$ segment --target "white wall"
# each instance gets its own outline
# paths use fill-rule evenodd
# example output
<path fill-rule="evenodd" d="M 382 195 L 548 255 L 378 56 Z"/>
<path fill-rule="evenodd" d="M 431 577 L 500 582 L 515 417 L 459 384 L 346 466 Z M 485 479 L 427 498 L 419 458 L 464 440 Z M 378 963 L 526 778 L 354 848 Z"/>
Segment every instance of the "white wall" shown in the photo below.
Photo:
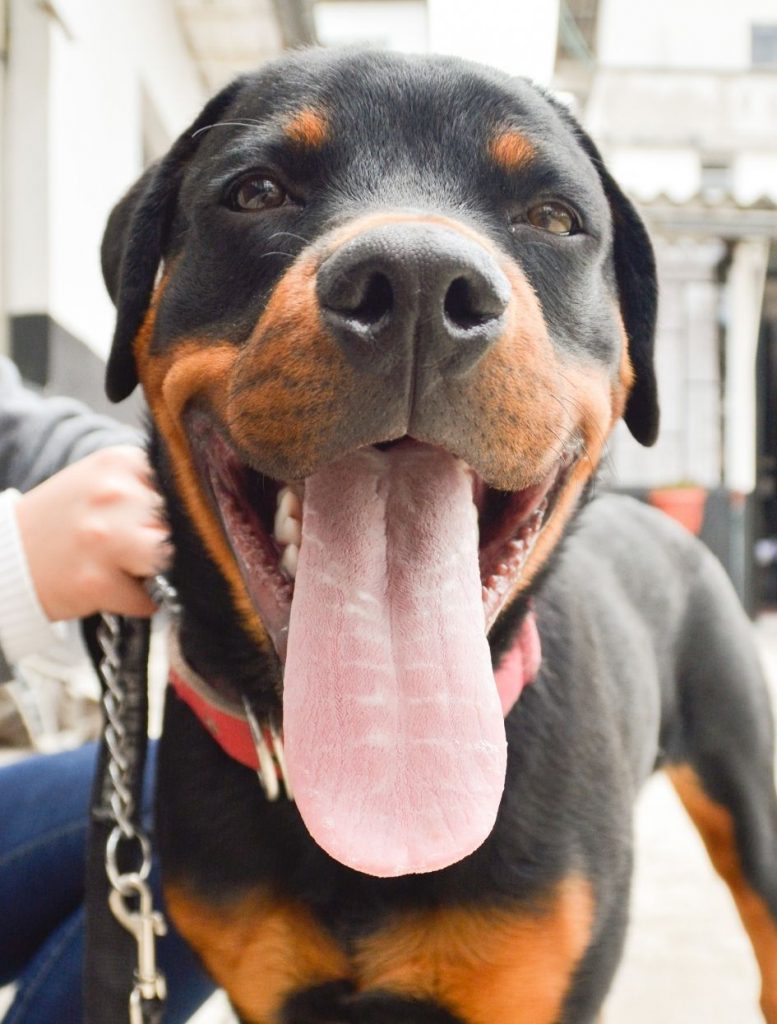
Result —
<path fill-rule="evenodd" d="M 34 3 L 15 0 L 11 5 L 12 39 L 6 76 L 6 113 L 3 144 L 4 170 L 4 227 L 5 303 L 7 313 L 38 312 L 47 308 L 49 291 L 48 268 L 48 229 L 50 213 L 48 158 L 48 110 L 49 70 L 48 19 Z"/>
<path fill-rule="evenodd" d="M 661 412 L 661 425 L 657 444 L 651 448 L 644 448 L 631 438 L 624 425 L 620 425 L 610 445 L 609 469 L 611 482 L 621 486 L 659 486 L 690 480 L 711 488 L 718 485 L 723 471 L 720 398 L 721 385 L 718 349 L 718 324 L 721 302 L 717 268 L 726 251 L 720 240 L 693 241 L 689 239 L 667 240 L 654 233 L 659 275 L 659 318 L 656 340 L 655 363 Z"/>
<path fill-rule="evenodd" d="M 598 40 L 598 56 L 603 66 L 658 67 L 665 69 L 716 69 L 734 71 L 750 68 L 750 23 L 777 24 L 777 5 L 774 0 L 651 0 L 650 4 L 633 0 L 601 0 Z"/>
<path fill-rule="evenodd" d="M 404 51 L 426 51 L 454 55 L 500 68 L 510 74 L 526 76 L 542 83 L 549 83 L 553 72 L 557 41 L 559 0 L 450 0 L 372 0 L 329 0 L 315 4 L 316 26 L 321 42 L 330 45 L 366 44 Z"/>
<path fill-rule="evenodd" d="M 425 52 L 428 48 L 428 34 L 427 13 L 425 0 L 376 0 L 370 3 L 363 0 L 326 0 L 315 4 L 314 13 L 317 38 L 322 45 L 344 46 L 357 45 L 409 52 Z"/>
<path fill-rule="evenodd" d="M 757 352 L 761 314 L 770 245 L 766 239 L 740 240 L 733 251 L 727 291 L 726 372 L 724 450 L 724 482 L 733 492 L 750 493 L 756 486 L 757 435 L 757 418 L 755 382 Z"/>
<path fill-rule="evenodd" d="M 193 118 L 204 97 L 204 89 L 174 17 L 172 3 L 149 0 L 57 0 L 50 15 L 34 0 L 11 0 L 11 48 L 7 84 L 5 223 L 6 227 L 6 307 L 9 314 L 46 313 L 99 354 L 106 354 L 114 316 L 99 273 L 99 241 L 111 207 L 142 170 L 144 102 L 151 103 L 169 141 Z"/>
<path fill-rule="evenodd" d="M 658 444 L 651 451 L 639 450 L 620 433 L 614 442 L 612 460 L 619 483 L 653 485 L 690 477 L 708 485 L 722 482 L 745 493 L 753 489 L 755 466 L 754 360 L 759 326 L 767 242 L 749 236 L 747 210 L 739 215 L 736 207 L 777 201 L 777 73 L 751 69 L 751 26 L 777 24 L 777 0 L 652 0 L 647 6 L 631 0 L 601 0 L 598 43 L 600 60 L 586 110 L 586 123 L 601 145 L 611 171 L 627 191 L 650 210 L 650 202 L 665 196 L 680 208 L 687 204 L 696 210 L 695 242 L 677 226 L 663 235 L 654 230 L 661 280 L 657 362 L 663 422 Z M 714 214 L 719 205 L 727 211 L 729 231 L 742 233 L 722 292 L 717 282 L 722 247 Z M 725 375 L 719 378 L 719 318 L 726 349 Z M 711 207 L 708 230 L 701 229 L 707 206 Z M 717 179 L 710 168 L 724 168 Z"/>
<path fill-rule="evenodd" d="M 5 306 L 5 253 L 0 245 L 0 354 L 8 354 L 10 339 L 8 329 L 7 312 Z M 6 213 L 2 201 L 5 188 L 6 169 L 4 160 L 0 160 L 0 238 L 2 238 L 5 228 L 5 219 Z M 6 0 L 0 0 L 0 53 L 5 57 L 7 43 L 6 24 L 7 5 Z M 0 67 L 0 139 L 5 138 L 4 131 L 6 109 L 5 94 L 5 75 Z"/>
<path fill-rule="evenodd" d="M 705 158 L 724 159 L 730 164 L 728 189 L 737 201 L 746 205 L 765 197 L 777 202 L 777 73 L 638 70 L 605 68 L 596 73 L 586 111 L 587 124 L 609 157 L 613 174 L 638 198 L 645 201 L 663 193 L 676 202 L 685 202 L 703 187 L 702 163 Z"/>
<path fill-rule="evenodd" d="M 495 66 L 511 74 L 525 76 L 545 84 L 549 83 L 554 69 L 557 40 L 559 5 L 558 0 L 460 0 L 428 0 L 431 51 L 452 54 Z"/>

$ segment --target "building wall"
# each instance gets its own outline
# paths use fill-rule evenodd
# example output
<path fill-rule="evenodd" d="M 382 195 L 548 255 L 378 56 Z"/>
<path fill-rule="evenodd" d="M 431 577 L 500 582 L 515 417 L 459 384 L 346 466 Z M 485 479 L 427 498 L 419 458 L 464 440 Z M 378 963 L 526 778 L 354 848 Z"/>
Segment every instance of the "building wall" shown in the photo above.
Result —
<path fill-rule="evenodd" d="M 653 0 L 648 4 L 625 0 L 601 0 L 597 49 L 598 61 L 605 67 L 659 68 L 663 71 L 699 69 L 710 69 L 721 72 L 750 69 L 750 24 L 777 24 L 777 10 L 774 0 Z"/>
<path fill-rule="evenodd" d="M 317 38 L 322 45 L 345 46 L 367 46 L 382 49 L 415 52 L 425 52 L 429 47 L 427 5 L 425 0 L 324 0 L 315 4 L 314 13 Z"/>
<path fill-rule="evenodd" d="M 84 397 L 92 398 L 92 380 L 108 350 L 114 315 L 102 281 L 99 264 L 100 239 L 110 208 L 142 171 L 146 157 L 158 155 L 197 112 L 205 90 L 181 35 L 172 4 L 149 0 L 64 0 L 42 6 L 34 0 L 9 0 L 10 42 L 5 82 L 6 112 L 4 127 L 5 178 L 3 193 L 4 249 L 4 306 L 11 319 L 11 341 L 26 346 L 20 360 L 32 374 L 42 357 L 33 348 L 48 349 L 49 366 L 40 366 L 40 376 L 56 385 L 56 365 L 65 371 L 83 345 Z M 71 365 L 68 384 L 79 384 Z"/>
<path fill-rule="evenodd" d="M 557 43 L 559 0 L 478 0 L 398 0 L 326 0 L 315 5 L 316 23 L 320 41 L 328 45 L 366 45 L 402 51 L 450 54 L 497 67 L 511 74 L 526 76 L 547 84 L 552 75 Z"/>
<path fill-rule="evenodd" d="M 430 40 L 430 47 L 433 52 L 450 53 L 497 67 L 511 74 L 525 76 L 544 84 L 550 82 L 555 61 L 559 13 L 559 0 L 512 0 L 508 3 L 498 0 L 428 0 Z"/>
<path fill-rule="evenodd" d="M 598 64 L 587 108 L 588 123 L 603 145 L 610 150 L 614 171 L 634 195 L 643 200 L 662 194 L 681 204 L 700 192 L 728 192 L 738 203 L 748 205 L 766 197 L 777 202 L 777 51 L 773 67 L 753 67 L 752 32 L 757 27 L 769 27 L 777 33 L 777 3 L 773 0 L 710 3 L 703 0 L 659 0 L 649 5 L 635 5 L 629 0 L 601 0 L 598 39 Z"/>
<path fill-rule="evenodd" d="M 609 465 L 611 482 L 617 485 L 651 487 L 691 480 L 712 488 L 720 483 L 722 471 L 720 321 L 723 292 L 719 279 L 719 268 L 726 255 L 726 248 L 720 240 L 694 241 L 689 239 L 671 240 L 656 236 L 654 240 L 659 270 L 659 325 L 656 341 L 655 361 L 661 408 L 661 427 L 658 440 L 653 448 L 645 449 L 632 439 L 624 425 L 620 425 L 611 443 Z"/>
<path fill-rule="evenodd" d="M 657 248 L 660 284 L 657 362 L 663 426 L 656 448 L 645 452 L 620 434 L 613 445 L 613 475 L 626 486 L 655 486 L 689 479 L 750 494 L 755 488 L 755 359 L 767 255 L 777 235 L 777 58 L 773 68 L 752 67 L 752 33 L 755 26 L 777 26 L 777 4 L 772 0 L 743 0 L 733 3 L 704 0 L 657 0 L 646 7 L 626 0 L 601 0 L 596 67 L 585 111 L 585 122 L 598 142 L 615 177 L 642 209 Z"/>

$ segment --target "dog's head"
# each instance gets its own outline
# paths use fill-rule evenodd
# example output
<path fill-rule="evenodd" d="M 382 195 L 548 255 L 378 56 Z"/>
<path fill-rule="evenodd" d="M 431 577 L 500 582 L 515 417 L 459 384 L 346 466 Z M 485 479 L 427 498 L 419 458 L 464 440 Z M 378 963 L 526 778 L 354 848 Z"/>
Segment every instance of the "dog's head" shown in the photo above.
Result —
<path fill-rule="evenodd" d="M 106 233 L 102 262 L 119 317 L 108 372 L 108 393 L 118 401 L 142 381 L 158 436 L 160 474 L 167 482 L 178 551 L 175 573 L 187 613 L 191 643 L 207 671 L 210 647 L 267 711 L 284 689 L 284 726 L 301 810 L 317 839 L 338 856 L 355 845 L 347 810 L 329 813 L 339 791 L 361 830 L 401 831 L 405 814 L 431 818 L 420 844 L 427 849 L 442 826 L 431 804 L 445 804 L 443 832 L 467 834 L 478 803 L 493 823 L 504 770 L 504 740 L 487 634 L 505 651 L 507 630 L 568 522 L 620 416 L 644 445 L 654 441 L 658 420 L 652 358 L 656 295 L 652 252 L 640 220 L 606 171 L 594 146 L 565 110 L 528 83 L 454 60 L 309 51 L 284 58 L 226 88 L 114 210 Z M 392 813 L 365 811 L 364 788 L 351 785 L 356 768 Z M 404 871 L 440 866 L 439 857 L 382 855 Z M 193 568 L 195 541 L 211 556 L 206 566 Z M 376 871 L 376 862 L 351 856 L 354 865 Z"/>

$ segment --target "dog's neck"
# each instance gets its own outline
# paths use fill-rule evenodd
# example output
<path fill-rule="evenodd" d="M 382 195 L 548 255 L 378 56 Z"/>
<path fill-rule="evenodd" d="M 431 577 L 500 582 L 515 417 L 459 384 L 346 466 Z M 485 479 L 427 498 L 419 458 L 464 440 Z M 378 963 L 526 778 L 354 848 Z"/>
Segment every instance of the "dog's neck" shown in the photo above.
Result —
<path fill-rule="evenodd" d="M 285 766 L 282 738 L 274 723 L 257 721 L 246 698 L 242 703 L 226 698 L 221 691 L 193 670 L 182 653 L 176 632 L 171 630 L 169 644 L 169 682 L 178 696 L 192 710 L 206 730 L 230 757 L 257 772 L 268 799 L 275 799 L 284 788 L 288 797 L 293 797 Z M 505 718 L 519 699 L 524 688 L 536 679 L 541 661 L 541 646 L 534 613 L 530 610 L 526 615 L 512 643 L 494 670 L 494 676 Z"/>

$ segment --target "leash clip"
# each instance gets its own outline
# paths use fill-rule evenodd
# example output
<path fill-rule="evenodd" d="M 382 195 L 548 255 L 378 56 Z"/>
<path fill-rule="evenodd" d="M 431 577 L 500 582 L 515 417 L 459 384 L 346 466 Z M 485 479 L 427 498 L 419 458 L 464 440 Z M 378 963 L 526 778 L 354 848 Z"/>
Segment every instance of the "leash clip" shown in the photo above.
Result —
<path fill-rule="evenodd" d="M 166 924 L 162 915 L 153 909 L 153 897 L 149 886 L 138 874 L 134 873 L 122 877 L 123 891 L 115 888 L 109 893 L 109 903 L 114 916 L 133 936 L 137 944 L 137 966 L 134 973 L 135 981 L 129 1000 L 129 1024 L 146 1024 L 147 1018 L 143 1004 L 156 1001 L 163 1002 L 167 995 L 165 975 L 156 966 L 156 939 L 166 934 Z M 130 910 L 126 902 L 133 890 L 138 899 L 138 910 Z"/>

